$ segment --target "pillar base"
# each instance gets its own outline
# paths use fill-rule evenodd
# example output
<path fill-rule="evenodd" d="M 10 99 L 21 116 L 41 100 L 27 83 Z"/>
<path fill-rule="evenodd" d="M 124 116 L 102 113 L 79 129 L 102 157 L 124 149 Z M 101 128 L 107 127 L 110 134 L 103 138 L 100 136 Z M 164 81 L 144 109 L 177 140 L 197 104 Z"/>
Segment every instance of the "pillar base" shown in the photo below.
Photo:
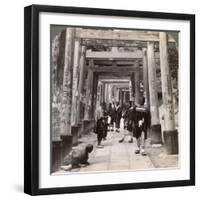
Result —
<path fill-rule="evenodd" d="M 78 138 L 80 138 L 82 134 L 82 123 L 78 123 Z"/>
<path fill-rule="evenodd" d="M 59 141 L 52 141 L 52 153 L 51 168 L 51 173 L 52 173 L 59 170 L 59 169 L 61 165 L 61 153 L 62 147 L 61 143 L 62 144 L 61 140 L 57 140 Z"/>
<path fill-rule="evenodd" d="M 83 123 L 83 129 L 86 130 L 90 123 L 90 120 L 84 120 Z"/>
<path fill-rule="evenodd" d="M 150 128 L 150 134 L 151 140 L 151 144 L 162 144 L 161 129 L 161 125 L 159 124 L 155 124 L 157 125 L 152 125 Z"/>
<path fill-rule="evenodd" d="M 62 145 L 61 143 L 62 148 L 61 146 L 62 150 L 61 155 L 61 164 L 63 164 L 64 159 L 66 155 L 68 155 L 72 148 L 72 135 L 61 135 Z"/>
<path fill-rule="evenodd" d="M 71 128 L 72 138 L 72 144 L 73 146 L 78 144 L 78 126 L 74 126 Z"/>
<path fill-rule="evenodd" d="M 91 130 L 92 132 L 95 122 L 94 120 L 84 120 L 83 123 L 83 132 L 81 133 L 86 134 L 88 134 Z"/>
<path fill-rule="evenodd" d="M 168 154 L 178 154 L 178 132 L 177 130 L 173 130 L 171 131 L 163 131 L 164 137 L 164 145 L 166 150 Z"/>

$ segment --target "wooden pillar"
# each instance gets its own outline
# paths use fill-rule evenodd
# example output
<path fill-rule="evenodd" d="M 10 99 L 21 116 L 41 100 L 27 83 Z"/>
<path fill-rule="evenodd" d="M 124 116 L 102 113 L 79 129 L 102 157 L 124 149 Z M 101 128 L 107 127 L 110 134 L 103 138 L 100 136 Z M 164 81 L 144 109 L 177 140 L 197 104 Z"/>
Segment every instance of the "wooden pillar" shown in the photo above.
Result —
<path fill-rule="evenodd" d="M 120 100 L 120 89 L 116 87 L 118 86 L 114 86 L 114 92 L 115 96 L 114 100 L 115 102 Z"/>
<path fill-rule="evenodd" d="M 71 114 L 72 94 L 72 85 L 73 63 L 73 59 L 74 39 L 74 28 L 67 28 L 66 31 L 65 51 L 64 67 L 63 82 L 62 108 L 61 123 L 61 135 L 65 136 L 66 135 L 71 135 Z"/>
<path fill-rule="evenodd" d="M 109 84 L 109 94 L 108 92 L 109 96 L 108 99 L 109 103 L 108 101 L 109 104 L 112 100 L 112 86 L 113 85 Z"/>
<path fill-rule="evenodd" d="M 145 48 L 143 48 L 143 79 L 144 91 L 144 95 L 145 101 L 144 105 L 148 110 L 150 109 L 149 94 L 149 89 L 148 76 L 148 72 L 147 57 L 147 52 Z"/>
<path fill-rule="evenodd" d="M 130 79 L 129 84 L 129 92 L 130 96 L 129 94 L 129 100 L 132 101 L 133 101 L 133 92 L 132 85 L 132 81 Z"/>
<path fill-rule="evenodd" d="M 97 98 L 96 107 L 96 111 L 99 107 L 101 102 L 101 83 L 102 85 L 101 81 L 97 81 Z"/>
<path fill-rule="evenodd" d="M 108 99 L 108 85 L 109 84 L 105 83 L 105 95 L 104 102 L 107 103 Z"/>
<path fill-rule="evenodd" d="M 73 70 L 73 78 L 72 85 L 73 83 L 72 90 L 72 103 L 71 120 L 71 126 L 76 126 L 78 121 L 77 115 L 78 103 L 78 89 L 79 67 L 80 51 L 80 42 L 79 40 L 75 40 L 74 47 L 74 53 Z"/>
<path fill-rule="evenodd" d="M 126 103 L 126 90 L 124 90 L 123 93 L 123 100 L 122 105 Z"/>
<path fill-rule="evenodd" d="M 116 96 L 118 95 L 117 92 L 115 85 L 113 83 L 112 88 L 112 101 L 115 101 Z"/>
<path fill-rule="evenodd" d="M 133 96 L 133 101 L 135 101 L 135 75 L 134 74 L 136 73 L 132 73 L 130 78 L 131 78 L 132 94 L 133 95 L 132 98 Z"/>
<path fill-rule="evenodd" d="M 119 97 L 118 102 L 121 102 L 123 97 L 122 94 L 122 90 L 123 89 L 119 88 Z"/>
<path fill-rule="evenodd" d="M 121 88 L 119 89 L 120 93 L 120 97 L 118 101 L 119 101 L 120 104 L 123 100 L 123 93 Z"/>
<path fill-rule="evenodd" d="M 100 103 L 99 106 L 102 102 L 103 104 L 103 84 L 100 80 Z"/>
<path fill-rule="evenodd" d="M 101 101 L 101 95 L 102 89 L 102 85 L 101 81 L 98 81 L 98 105 L 100 105 Z"/>
<path fill-rule="evenodd" d="M 149 92 L 149 85 L 148 70 L 147 56 L 147 52 L 146 48 L 141 49 L 143 50 L 143 77 L 144 93 L 144 99 L 145 97 L 144 107 L 147 108 L 148 112 L 150 111 L 150 107 Z M 149 126 L 147 128 L 147 138 L 150 139 L 150 124 L 148 123 Z"/>
<path fill-rule="evenodd" d="M 134 84 L 135 88 L 135 102 L 136 106 L 138 104 L 139 106 L 140 102 L 140 76 L 139 65 L 139 61 L 137 60 L 135 64 L 135 68 L 134 79 L 135 83 L 134 81 L 135 86 Z"/>
<path fill-rule="evenodd" d="M 175 127 L 174 113 L 173 102 L 172 88 L 171 81 L 171 77 L 170 68 L 168 60 L 167 36 L 167 32 L 161 32 L 159 33 L 160 41 L 160 48 L 159 46 L 160 52 L 160 58 L 161 74 L 162 92 L 162 96 L 164 108 L 164 124 L 165 122 L 164 138 L 166 149 L 169 154 L 177 154 L 178 152 L 178 133 Z"/>
<path fill-rule="evenodd" d="M 105 83 L 103 81 L 102 86 L 102 103 L 105 102 Z"/>
<path fill-rule="evenodd" d="M 107 95 L 106 102 L 107 106 L 109 102 L 109 94 L 110 96 L 109 91 L 109 83 L 107 83 Z"/>
<path fill-rule="evenodd" d="M 121 90 L 120 89 L 116 87 L 117 93 L 117 99 L 114 101 L 120 101 L 121 97 Z"/>
<path fill-rule="evenodd" d="M 61 121 L 60 131 L 61 139 L 61 143 L 60 147 L 61 151 L 60 150 L 61 158 L 61 165 L 63 162 L 64 158 L 69 152 L 71 148 L 72 144 L 71 122 L 72 92 L 72 86 L 73 66 L 73 59 L 74 41 L 75 29 L 73 28 L 68 28 L 66 29 L 65 42 L 64 64 L 63 75 L 62 94 Z"/>
<path fill-rule="evenodd" d="M 81 118 L 82 105 L 83 107 L 82 103 L 83 93 L 84 75 L 85 69 L 85 58 L 86 48 L 87 47 L 83 46 L 81 48 L 80 58 L 79 67 L 80 71 L 79 76 L 78 91 L 79 94 L 77 95 L 79 96 L 78 101 L 78 106 L 77 111 L 78 117 L 77 115 L 78 121 L 79 123 L 82 119 Z"/>
<path fill-rule="evenodd" d="M 97 103 L 97 97 L 98 83 L 98 76 L 95 72 L 93 75 L 93 82 L 92 97 L 92 108 L 91 111 L 92 109 L 91 115 L 92 120 L 95 116 L 95 110 Z"/>
<path fill-rule="evenodd" d="M 109 83 L 107 83 L 107 93 L 106 104 L 108 104 L 109 100 Z"/>
<path fill-rule="evenodd" d="M 151 121 L 150 135 L 151 133 L 151 140 L 152 144 L 160 144 L 162 143 L 161 136 L 161 126 L 159 120 L 158 101 L 157 89 L 156 72 L 156 68 L 154 54 L 154 43 L 152 42 L 148 42 L 147 45 L 147 51 L 148 69 L 149 86 L 150 102 Z"/>
<path fill-rule="evenodd" d="M 88 73 L 87 77 L 86 88 L 86 98 L 85 107 L 84 120 L 90 120 L 91 118 L 91 113 L 92 99 L 92 95 L 93 79 L 93 71 L 90 69 L 93 65 L 93 60 L 90 60 L 89 63 Z"/>
<path fill-rule="evenodd" d="M 118 48 L 116 47 L 112 47 L 111 50 L 113 52 L 118 52 Z"/>

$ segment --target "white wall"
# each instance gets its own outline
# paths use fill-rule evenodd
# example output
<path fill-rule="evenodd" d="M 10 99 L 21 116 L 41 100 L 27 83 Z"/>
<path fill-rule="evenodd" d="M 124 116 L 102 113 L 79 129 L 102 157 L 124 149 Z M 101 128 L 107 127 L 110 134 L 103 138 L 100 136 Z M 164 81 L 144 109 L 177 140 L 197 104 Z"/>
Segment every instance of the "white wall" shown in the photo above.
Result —
<path fill-rule="evenodd" d="M 1 0 L 0 23 L 1 30 L 0 33 L 0 70 L 0 90 L 1 94 L 0 101 L 0 132 L 1 136 L 0 145 L 0 164 L 0 199 L 19 199 L 21 200 L 33 198 L 23 193 L 23 7 L 33 3 L 36 4 L 44 4 L 76 6 L 121 9 L 172 12 L 187 13 L 196 14 L 196 20 L 199 24 L 200 12 L 200 6 L 198 6 L 198 0 L 181 0 L 169 0 L 165 1 L 157 0 L 141 0 L 137 1 L 131 0 L 123 0 L 119 1 L 115 0 L 82 0 L 55 0 L 47 1 L 43 0 L 27 1 L 20 0 L 16 1 L 12 0 Z M 160 199 L 164 200 L 175 199 L 196 199 L 200 194 L 200 136 L 197 134 L 196 143 L 198 143 L 196 161 L 197 159 L 197 186 L 193 187 L 183 187 L 156 189 L 125 191 L 95 193 L 83 194 L 76 194 L 52 196 L 48 196 L 49 199 L 95 199 L 105 199 L 109 198 L 122 199 Z M 199 37 L 200 33 L 200 29 L 198 25 L 196 35 L 198 36 L 196 39 L 196 44 L 200 44 Z M 197 91 L 197 101 L 200 101 L 200 89 L 198 86 Z M 197 51 L 196 56 L 200 53 L 200 47 L 196 46 Z M 200 65 L 200 62 L 197 56 L 196 66 Z M 200 74 L 200 68 L 197 67 L 196 74 Z M 198 78 L 196 85 L 200 85 L 200 78 Z M 45 196 L 41 196 L 36 199 L 45 199 Z M 197 125 L 197 133 L 200 129 L 200 125 Z M 200 113 L 197 114 L 197 119 L 200 119 Z M 199 104 L 195 107 L 199 110 Z"/>

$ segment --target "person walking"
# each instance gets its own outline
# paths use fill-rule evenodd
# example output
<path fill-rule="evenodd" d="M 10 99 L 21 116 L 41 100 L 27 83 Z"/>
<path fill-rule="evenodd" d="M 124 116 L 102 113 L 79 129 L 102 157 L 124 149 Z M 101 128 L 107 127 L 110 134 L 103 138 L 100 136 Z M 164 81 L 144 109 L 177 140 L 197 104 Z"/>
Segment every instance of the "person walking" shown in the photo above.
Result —
<path fill-rule="evenodd" d="M 103 106 L 103 140 L 106 140 L 108 129 L 108 115 L 107 106 L 105 105 L 107 105 L 104 101 Z"/>
<path fill-rule="evenodd" d="M 133 142 L 133 138 L 134 124 L 135 108 L 134 103 L 131 101 L 129 101 L 129 105 L 126 106 L 126 111 L 122 116 L 124 119 L 124 133 L 122 137 L 119 141 L 119 142 L 123 142 L 125 138 L 125 137 L 129 137 L 128 142 L 131 143 Z"/>
<path fill-rule="evenodd" d="M 129 137 L 128 142 L 131 143 L 133 142 L 133 135 L 134 123 L 133 116 L 134 118 L 135 109 L 132 105 L 132 104 L 131 100 L 127 106 L 126 104 L 126 108 L 122 113 L 122 117 L 124 121 L 124 131 L 122 135 L 122 137 L 119 141 L 120 143 L 124 141 L 125 139 L 125 137 Z"/>
<path fill-rule="evenodd" d="M 110 130 L 113 131 L 114 131 L 115 117 L 115 106 L 114 102 L 110 103 L 109 102 L 108 113 L 108 114 L 110 118 L 109 123 L 110 121 Z"/>
<path fill-rule="evenodd" d="M 116 102 L 115 117 L 116 128 L 116 132 L 120 132 L 120 123 L 122 112 L 121 106 L 120 106 L 119 102 Z"/>
<path fill-rule="evenodd" d="M 136 154 L 142 153 L 140 154 L 144 156 L 146 155 L 145 148 L 145 141 L 147 138 L 147 130 L 150 123 L 150 115 L 148 111 L 145 107 L 139 106 L 141 107 L 136 107 L 135 125 L 135 129 L 134 136 L 136 137 L 137 147 L 135 151 L 135 155 Z"/>
<path fill-rule="evenodd" d="M 102 104 L 97 108 L 95 118 L 96 123 L 95 127 L 95 131 L 97 135 L 97 147 L 99 148 L 103 148 L 103 145 L 101 145 L 101 142 L 103 138 L 104 130 L 104 125 L 105 121 L 104 123 L 103 108 L 103 104 Z"/>

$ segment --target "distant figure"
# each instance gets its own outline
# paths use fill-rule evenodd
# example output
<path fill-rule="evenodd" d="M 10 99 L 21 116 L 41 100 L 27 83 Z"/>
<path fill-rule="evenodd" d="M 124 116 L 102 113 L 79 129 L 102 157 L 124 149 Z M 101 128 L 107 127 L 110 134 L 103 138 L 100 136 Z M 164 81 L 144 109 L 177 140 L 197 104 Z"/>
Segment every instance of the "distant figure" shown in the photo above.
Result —
<path fill-rule="evenodd" d="M 125 130 L 126 124 L 126 115 L 128 107 L 128 105 L 126 104 L 122 106 L 122 110 L 120 124 L 120 132 L 123 132 L 124 128 Z"/>
<path fill-rule="evenodd" d="M 116 132 L 121 132 L 119 131 L 120 127 L 120 123 L 122 112 L 121 105 L 120 107 L 119 102 L 116 102 L 115 113 L 115 118 L 116 128 Z"/>
<path fill-rule="evenodd" d="M 89 153 L 91 153 L 93 149 L 93 145 L 92 144 L 88 144 L 85 146 L 78 147 L 76 148 L 71 150 L 71 151 L 64 159 L 64 165 L 71 165 L 71 169 L 76 168 L 78 168 L 82 166 L 80 165 L 85 165 L 83 166 L 89 165 L 88 159 L 89 157 Z"/>
<path fill-rule="evenodd" d="M 125 106 L 125 107 L 122 112 L 122 119 L 120 120 L 123 120 L 124 128 L 123 132 L 122 137 L 119 141 L 120 143 L 124 141 L 125 137 L 129 137 L 128 142 L 131 143 L 133 142 L 133 120 L 134 110 L 132 106 L 132 104 L 130 101 L 129 104 Z"/>
<path fill-rule="evenodd" d="M 136 115 L 134 120 L 135 125 L 134 136 L 136 137 L 137 145 L 137 149 L 135 151 L 136 155 L 137 154 L 141 153 L 141 155 L 146 155 L 145 148 L 145 141 L 147 138 L 147 130 L 150 123 L 150 116 L 149 112 L 146 108 L 142 107 L 137 107 L 136 110 Z"/>
<path fill-rule="evenodd" d="M 106 108 L 106 107 L 105 105 L 103 108 L 103 119 L 104 117 L 103 124 L 103 139 L 106 140 L 108 129 L 108 116 L 109 118 L 108 112 Z M 106 105 L 106 103 L 104 104 Z"/>
<path fill-rule="evenodd" d="M 95 119 L 96 123 L 102 116 L 103 118 L 103 106 L 101 103 L 97 108 L 96 110 Z"/>
<path fill-rule="evenodd" d="M 132 133 L 134 133 L 135 125 L 136 108 L 134 101 L 130 101 L 129 104 L 130 104 L 127 115 L 127 130 Z"/>
<path fill-rule="evenodd" d="M 104 115 L 103 104 L 101 104 L 97 110 L 96 113 L 96 117 L 95 132 L 97 135 L 97 140 L 98 142 L 97 147 L 99 148 L 103 148 L 103 145 L 101 145 L 101 142 L 103 138 L 105 135 L 105 125 L 107 125 L 106 119 L 105 119 Z"/>
<path fill-rule="evenodd" d="M 115 116 L 115 106 L 114 102 L 110 103 L 109 102 L 108 113 L 109 117 L 110 115 L 110 130 L 113 131 L 114 131 Z"/>
<path fill-rule="evenodd" d="M 105 117 L 101 117 L 97 122 L 97 128 L 96 126 L 97 132 L 97 139 L 98 143 L 97 148 L 102 148 L 104 147 L 101 143 L 103 138 L 105 141 L 107 134 L 107 119 Z"/>
<path fill-rule="evenodd" d="M 102 102 L 101 106 L 102 105 L 103 112 L 106 112 L 107 110 L 107 106 L 106 102 Z"/>

